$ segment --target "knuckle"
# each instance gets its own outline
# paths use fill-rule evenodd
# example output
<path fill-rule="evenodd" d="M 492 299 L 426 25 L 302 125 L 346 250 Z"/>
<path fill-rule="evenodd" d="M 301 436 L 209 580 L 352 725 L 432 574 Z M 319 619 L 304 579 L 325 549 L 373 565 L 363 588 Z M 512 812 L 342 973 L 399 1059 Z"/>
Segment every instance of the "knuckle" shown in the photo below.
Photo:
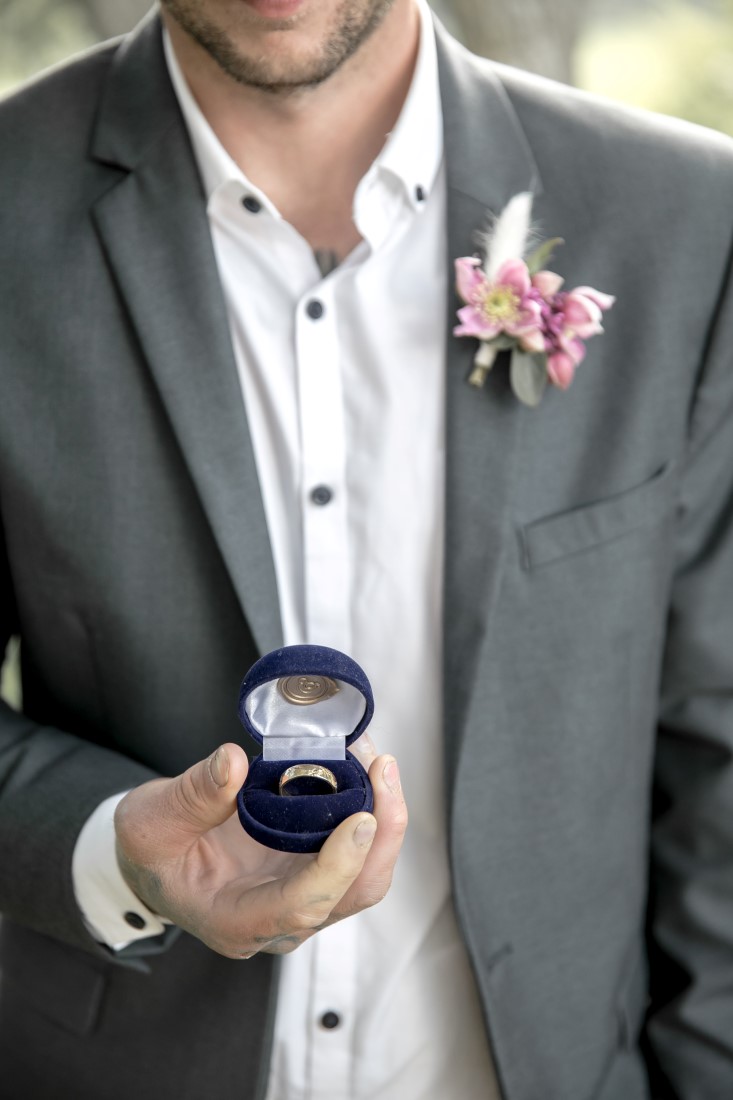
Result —
<path fill-rule="evenodd" d="M 304 936 L 299 938 L 292 937 L 279 941 L 268 948 L 269 953 L 280 955 L 288 955 L 294 952 L 308 937 Z"/>
<path fill-rule="evenodd" d="M 244 952 L 241 948 L 224 945 L 218 946 L 214 944 L 208 944 L 214 951 L 226 958 L 233 960 L 245 959 L 251 957 L 245 948 Z"/>
<path fill-rule="evenodd" d="M 322 913 L 330 910 L 339 895 L 333 888 L 333 876 L 329 876 L 328 881 L 324 881 L 323 876 L 317 876 L 312 869 L 315 865 L 311 865 L 311 873 L 305 878 L 295 878 L 285 881 L 282 885 L 282 900 L 287 915 L 294 914 Z"/>
<path fill-rule="evenodd" d="M 380 903 L 386 897 L 391 885 L 391 876 L 390 878 L 372 882 L 365 883 L 360 892 L 359 900 L 360 904 L 363 908 L 369 908 Z"/>
<path fill-rule="evenodd" d="M 124 843 L 138 838 L 142 829 L 150 816 L 149 803 L 140 793 L 153 784 L 146 784 L 141 788 L 137 788 L 130 791 L 122 798 L 115 809 L 114 816 L 114 828 L 117 839 Z"/>
<path fill-rule="evenodd" d="M 332 905 L 350 888 L 361 871 L 363 864 L 363 859 L 356 866 L 350 867 L 334 869 L 329 876 L 329 884 L 331 889 L 330 896 L 316 899 L 320 902 L 330 901 Z"/>
<path fill-rule="evenodd" d="M 188 929 L 211 950 L 226 958 L 239 961 L 251 958 L 259 952 L 266 948 L 268 940 L 254 938 L 247 934 L 241 935 L 236 928 L 214 930 L 209 928 L 204 932 L 201 928 Z"/>
<path fill-rule="evenodd" d="M 125 849 L 128 846 L 131 835 L 135 835 L 131 826 L 131 818 L 134 822 L 134 816 L 130 810 L 130 798 L 129 793 L 117 806 L 114 813 L 114 827 L 117 840 Z"/>
<path fill-rule="evenodd" d="M 360 897 L 359 909 L 361 910 L 368 909 L 380 903 L 386 896 L 388 890 L 368 892 Z"/>
<path fill-rule="evenodd" d="M 297 910 L 292 912 L 288 916 L 288 924 L 292 932 L 297 933 L 306 933 L 315 931 L 325 918 L 323 911 Z"/>
<path fill-rule="evenodd" d="M 365 910 L 371 908 L 384 900 L 389 890 L 390 882 L 363 886 L 357 896 L 339 905 L 330 918 L 323 926 L 352 917 Z"/>
<path fill-rule="evenodd" d="M 296 950 L 305 940 L 309 938 L 310 934 L 302 932 L 297 934 L 289 932 L 274 937 L 262 945 L 260 949 L 263 953 L 277 955 L 282 955 L 289 954 Z"/>

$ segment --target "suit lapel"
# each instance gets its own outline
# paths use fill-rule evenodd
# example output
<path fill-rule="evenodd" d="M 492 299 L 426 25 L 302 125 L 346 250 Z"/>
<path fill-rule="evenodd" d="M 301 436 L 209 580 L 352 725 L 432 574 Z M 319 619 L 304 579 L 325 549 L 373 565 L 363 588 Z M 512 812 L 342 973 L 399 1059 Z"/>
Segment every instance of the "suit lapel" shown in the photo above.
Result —
<path fill-rule="evenodd" d="M 117 53 L 109 79 L 94 141 L 94 155 L 99 160 L 123 170 L 118 181 L 96 204 L 93 216 L 115 278 L 256 643 L 263 652 L 280 645 L 281 635 L 276 583 L 258 478 L 199 178 L 165 65 L 158 22 L 151 18 Z"/>
<path fill-rule="evenodd" d="M 444 714 L 449 791 L 455 776 L 463 730 L 482 646 L 490 629 L 491 613 L 498 592 L 511 502 L 516 453 L 527 411 L 509 390 L 507 357 L 499 359 L 482 391 L 466 383 L 477 341 L 452 337 L 458 301 L 451 268 L 448 308 L 447 381 L 446 533 L 444 597 Z M 437 26 L 448 195 L 448 260 L 476 252 L 476 231 L 485 227 L 490 213 L 498 214 L 516 192 L 539 189 L 536 168 L 521 127 L 502 87 L 490 67 L 467 54 Z"/>
<path fill-rule="evenodd" d="M 96 203 L 94 218 L 116 280 L 223 557 L 259 648 L 265 652 L 281 643 L 276 583 L 266 522 L 199 178 L 164 62 L 158 20 L 152 17 L 117 51 L 93 141 L 94 158 L 121 171 L 116 184 Z M 447 433 L 444 664 L 446 745 L 449 774 L 453 774 L 480 652 L 498 589 L 513 474 L 513 459 L 526 413 L 510 392 L 505 364 L 498 363 L 483 390 L 476 391 L 466 381 L 476 343 L 447 336 Z M 467 54 L 437 26 L 448 191 L 448 245 L 450 261 L 475 251 L 475 232 L 518 191 L 538 188 L 537 172 L 525 137 L 503 88 L 490 67 Z M 451 273 L 448 309 L 451 329 L 458 305 Z"/>

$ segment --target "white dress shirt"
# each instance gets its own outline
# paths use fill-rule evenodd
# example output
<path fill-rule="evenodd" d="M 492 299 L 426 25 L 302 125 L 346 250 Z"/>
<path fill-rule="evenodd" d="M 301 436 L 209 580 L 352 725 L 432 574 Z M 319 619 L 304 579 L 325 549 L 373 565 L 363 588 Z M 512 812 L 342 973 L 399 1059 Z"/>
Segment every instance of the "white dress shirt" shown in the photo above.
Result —
<path fill-rule="evenodd" d="M 392 887 L 380 905 L 321 932 L 283 960 L 268 1100 L 491 1100 L 498 1095 L 475 986 L 453 912 L 444 823 L 441 712 L 441 618 L 444 458 L 444 393 L 447 274 L 442 124 L 434 34 L 429 11 L 421 0 L 421 42 L 413 83 L 395 128 L 356 191 L 353 217 L 363 241 L 341 265 L 324 279 L 306 241 L 232 161 L 201 114 L 166 39 L 169 70 L 198 161 L 258 471 L 274 559 L 285 644 L 318 643 L 342 649 L 362 664 L 374 687 L 375 715 L 369 732 L 379 751 L 393 752 L 399 762 L 411 821 Z M 122 914 L 141 905 L 122 882 L 110 854 L 112 799 L 100 807 L 81 834 L 74 860 L 76 895 L 97 938 L 117 947 L 133 938 Z M 155 915 L 146 913 L 145 936 L 163 929 Z"/>

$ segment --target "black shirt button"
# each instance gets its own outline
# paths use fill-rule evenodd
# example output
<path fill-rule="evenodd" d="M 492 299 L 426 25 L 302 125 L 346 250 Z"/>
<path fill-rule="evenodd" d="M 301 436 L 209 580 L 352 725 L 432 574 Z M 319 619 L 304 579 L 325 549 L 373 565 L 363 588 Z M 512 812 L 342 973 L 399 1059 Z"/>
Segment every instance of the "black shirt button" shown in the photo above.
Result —
<path fill-rule="evenodd" d="M 316 299 L 309 301 L 306 307 L 306 312 L 309 317 L 314 320 L 320 319 L 323 315 L 325 311 L 323 303 Z"/>
<path fill-rule="evenodd" d="M 141 915 L 133 911 L 129 911 L 124 914 L 125 921 L 132 927 L 138 930 L 141 930 L 146 927 L 146 921 Z"/>
<path fill-rule="evenodd" d="M 324 485 L 317 486 L 311 491 L 310 496 L 311 501 L 315 504 L 321 506 L 327 505 L 333 499 L 333 492 L 328 486 Z"/>
<path fill-rule="evenodd" d="M 426 197 L 424 188 L 420 185 L 417 185 L 415 192 L 415 197 L 418 202 L 424 202 Z"/>
<path fill-rule="evenodd" d="M 340 1016 L 336 1013 L 332 1011 L 328 1011 L 320 1018 L 320 1024 L 324 1029 L 331 1030 L 338 1028 L 341 1022 Z"/>
<path fill-rule="evenodd" d="M 242 204 L 247 211 L 254 214 L 259 213 L 262 208 L 261 204 L 258 199 L 251 195 L 247 195 L 242 200 Z"/>

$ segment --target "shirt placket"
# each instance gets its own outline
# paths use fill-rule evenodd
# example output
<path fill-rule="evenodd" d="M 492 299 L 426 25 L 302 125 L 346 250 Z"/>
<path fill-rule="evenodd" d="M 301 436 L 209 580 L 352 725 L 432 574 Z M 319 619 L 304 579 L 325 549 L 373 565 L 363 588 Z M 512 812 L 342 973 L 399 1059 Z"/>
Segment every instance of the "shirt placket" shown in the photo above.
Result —
<path fill-rule="evenodd" d="M 313 940 L 312 998 L 309 1026 L 310 1038 L 310 1052 L 307 1100 L 352 1100 L 354 1033 L 356 1018 L 357 976 L 357 933 L 355 920 L 344 920 L 319 933 Z"/>
<path fill-rule="evenodd" d="M 338 338 L 333 295 L 327 283 L 321 283 L 316 292 L 302 298 L 296 307 L 296 351 L 302 459 L 301 506 L 303 541 L 306 630 L 308 643 L 326 645 L 349 652 L 351 647 L 349 584 L 348 504 L 345 471 L 345 434 Z"/>
<path fill-rule="evenodd" d="M 305 620 L 307 641 L 351 652 L 351 627 L 348 510 L 343 394 L 334 288 L 339 280 L 338 274 L 323 282 L 299 301 L 296 309 L 295 340 L 302 459 L 301 500 Z M 356 989 L 356 931 L 347 921 L 323 931 L 311 942 L 312 978 L 308 1028 L 311 1037 L 306 1096 L 349 1100 Z"/>

